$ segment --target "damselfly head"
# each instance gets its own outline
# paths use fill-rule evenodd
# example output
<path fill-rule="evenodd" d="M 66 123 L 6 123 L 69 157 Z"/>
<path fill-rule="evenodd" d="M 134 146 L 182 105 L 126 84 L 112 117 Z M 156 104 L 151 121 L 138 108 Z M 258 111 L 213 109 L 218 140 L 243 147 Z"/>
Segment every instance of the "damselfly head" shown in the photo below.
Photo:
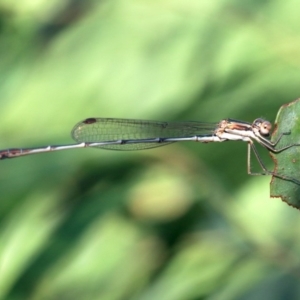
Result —
<path fill-rule="evenodd" d="M 263 136 L 269 136 L 272 128 L 272 124 L 268 121 L 260 118 L 256 119 L 255 119 L 252 126 L 258 129 L 259 133 Z"/>

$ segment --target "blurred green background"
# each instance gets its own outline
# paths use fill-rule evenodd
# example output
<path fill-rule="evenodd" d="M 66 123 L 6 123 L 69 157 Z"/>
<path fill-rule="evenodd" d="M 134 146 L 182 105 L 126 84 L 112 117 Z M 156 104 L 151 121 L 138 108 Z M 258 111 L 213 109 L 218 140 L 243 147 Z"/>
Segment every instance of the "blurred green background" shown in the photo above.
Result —
<path fill-rule="evenodd" d="M 230 142 L 219 144 L 182 143 L 140 152 L 119 152 L 90 149 L 73 150 L 0 161 L 0 299 L 60 299 L 149 300 L 300 299 L 300 213 L 279 200 L 269 198 L 269 177 L 248 176 L 246 170 L 246 144 Z M 0 0 L 0 149 L 70 143 L 72 125 L 88 117 L 115 117 L 166 120 L 197 120 L 214 122 L 227 117 L 250 121 L 262 116 L 274 122 L 279 106 L 300 97 L 300 4 L 297 0 L 251 1 L 220 0 L 216 1 L 180 0 L 125 1 L 121 0 L 79 0 L 33 1 Z M 269 168 L 274 167 L 266 150 L 259 149 Z"/>

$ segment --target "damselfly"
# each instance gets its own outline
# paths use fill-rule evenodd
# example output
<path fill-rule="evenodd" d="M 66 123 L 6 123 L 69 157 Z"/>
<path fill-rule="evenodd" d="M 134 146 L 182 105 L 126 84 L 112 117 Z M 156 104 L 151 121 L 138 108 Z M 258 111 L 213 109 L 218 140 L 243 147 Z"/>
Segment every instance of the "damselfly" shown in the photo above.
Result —
<path fill-rule="evenodd" d="M 194 121 L 188 122 L 167 122 L 127 119 L 103 118 L 89 118 L 76 124 L 72 131 L 72 137 L 78 143 L 65 145 L 52 145 L 43 147 L 10 149 L 0 150 L 0 159 L 14 158 L 27 155 L 55 151 L 88 147 L 112 150 L 139 150 L 152 148 L 167 145 L 171 143 L 185 141 L 192 141 L 206 143 L 213 142 L 236 141 L 240 140 L 248 143 L 247 166 L 248 175 L 271 175 L 300 184 L 300 181 L 288 176 L 278 174 L 267 169 L 264 164 L 254 144 L 254 140 L 273 153 L 278 153 L 295 146 L 299 146 L 300 144 L 292 144 L 281 148 L 275 149 L 282 136 L 290 133 L 281 133 L 275 142 L 271 142 L 268 138 L 272 129 L 272 125 L 269 121 L 259 118 L 252 123 L 230 119 L 224 119 L 217 123 L 207 123 Z M 262 173 L 252 173 L 250 161 L 251 159 L 251 149 L 263 171 Z"/>

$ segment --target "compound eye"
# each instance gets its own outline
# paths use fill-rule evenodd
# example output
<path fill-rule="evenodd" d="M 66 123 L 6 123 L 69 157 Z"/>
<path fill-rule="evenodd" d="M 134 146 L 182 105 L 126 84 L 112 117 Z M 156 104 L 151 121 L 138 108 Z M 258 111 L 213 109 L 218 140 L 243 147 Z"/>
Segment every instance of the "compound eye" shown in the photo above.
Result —
<path fill-rule="evenodd" d="M 269 136 L 270 133 L 272 128 L 272 124 L 270 122 L 260 118 L 259 118 L 255 120 L 254 119 L 253 125 L 257 130 L 258 128 L 259 133 L 263 136 Z"/>
<path fill-rule="evenodd" d="M 260 130 L 259 128 L 260 133 L 264 136 L 268 136 L 269 135 L 272 128 L 272 124 L 268 121 L 263 121 L 260 125 Z"/>

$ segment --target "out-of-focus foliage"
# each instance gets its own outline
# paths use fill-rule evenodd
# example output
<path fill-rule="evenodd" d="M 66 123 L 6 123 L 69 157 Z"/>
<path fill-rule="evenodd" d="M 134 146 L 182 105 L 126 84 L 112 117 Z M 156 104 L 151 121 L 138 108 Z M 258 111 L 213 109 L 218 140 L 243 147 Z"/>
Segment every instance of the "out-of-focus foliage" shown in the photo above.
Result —
<path fill-rule="evenodd" d="M 127 153 L 86 149 L 59 152 L 0 161 L 0 299 L 96 299 L 107 300 L 130 299 L 138 300 L 237 299 L 300 299 L 300 242 L 299 238 L 300 218 L 299 212 L 280 201 L 269 197 L 269 178 L 246 176 L 246 144 L 230 142 L 218 144 L 175 144 L 153 150 Z M 69 136 L 73 124 L 88 117 L 115 117 L 169 120 L 192 120 L 215 121 L 228 117 L 250 121 L 260 116 L 273 121 L 280 105 L 300 97 L 300 37 L 299 4 L 296 0 L 278 1 L 221 1 L 175 0 L 146 1 L 114 0 L 25 1 L 1 0 L 0 8 L 0 148 L 25 147 L 72 142 Z M 271 171 L 274 166 L 266 150 L 260 148 L 261 155 Z"/>

